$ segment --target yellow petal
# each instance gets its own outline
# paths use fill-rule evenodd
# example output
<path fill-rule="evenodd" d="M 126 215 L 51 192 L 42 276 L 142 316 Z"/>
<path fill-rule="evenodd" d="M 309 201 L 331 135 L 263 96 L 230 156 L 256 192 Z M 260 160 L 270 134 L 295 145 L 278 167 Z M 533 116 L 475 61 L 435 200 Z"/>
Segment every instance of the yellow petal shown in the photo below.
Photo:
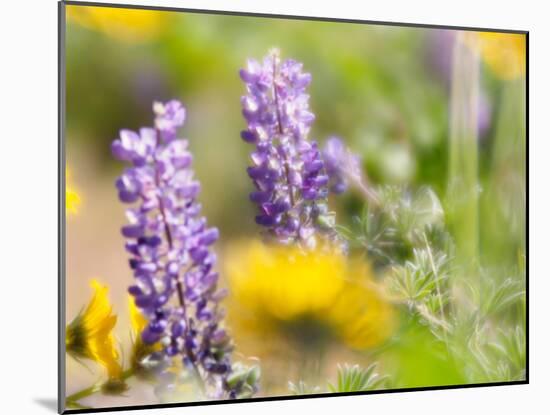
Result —
<path fill-rule="evenodd" d="M 108 287 L 101 285 L 97 280 L 91 280 L 91 286 L 95 292 L 93 297 L 90 303 L 82 315 L 83 324 L 87 339 L 87 344 L 91 358 L 96 361 L 106 369 L 110 378 L 119 378 L 122 373 L 117 346 L 112 332 L 117 320 L 117 316 L 112 314 L 112 308 L 109 302 L 108 295 Z"/>
<path fill-rule="evenodd" d="M 151 39 L 159 35 L 163 28 L 167 26 L 166 23 L 170 17 L 170 13 L 160 11 L 101 7 L 75 6 L 69 6 L 67 9 L 67 15 L 70 20 L 89 29 L 95 30 L 122 41 L 133 42 L 139 42 Z"/>
<path fill-rule="evenodd" d="M 229 253 L 227 264 L 227 272 L 232 292 L 243 304 L 252 309 L 262 310 L 277 319 L 288 320 L 325 308 L 332 302 L 341 289 L 345 260 L 341 254 L 320 252 L 305 252 L 298 248 L 279 246 L 268 246 L 256 241 L 251 243 L 238 246 Z"/>
<path fill-rule="evenodd" d="M 495 75 L 501 79 L 506 80 L 515 79 L 525 75 L 526 65 L 526 35 L 520 34 L 512 34 L 483 32 L 478 34 L 481 54 L 484 61 Z"/>
<path fill-rule="evenodd" d="M 376 287 L 374 283 L 348 282 L 346 286 L 328 314 L 328 318 L 334 328 L 349 347 L 359 350 L 379 345 L 389 338 L 396 326 L 396 320 L 395 313 L 390 304 Z"/>
<path fill-rule="evenodd" d="M 81 199 L 78 193 L 75 188 L 71 185 L 70 181 L 71 175 L 70 171 L 68 167 L 66 167 L 66 210 L 68 214 L 76 214 L 81 203 Z"/>
<path fill-rule="evenodd" d="M 80 197 L 76 191 L 70 187 L 66 186 L 66 207 L 67 213 L 71 214 L 75 214 L 78 212 L 78 208 L 81 202 Z"/>
<path fill-rule="evenodd" d="M 276 331 L 278 326 L 272 323 L 294 324 L 304 317 L 322 327 L 330 327 L 335 335 L 350 347 L 360 349 L 374 346 L 386 340 L 393 333 L 395 316 L 391 306 L 375 287 L 370 277 L 371 271 L 364 259 L 351 259 L 338 250 L 321 249 L 305 252 L 299 248 L 264 244 L 258 241 L 233 244 L 225 256 L 226 273 L 232 294 L 230 305 L 234 326 L 246 331 L 263 335 L 268 331 Z"/>

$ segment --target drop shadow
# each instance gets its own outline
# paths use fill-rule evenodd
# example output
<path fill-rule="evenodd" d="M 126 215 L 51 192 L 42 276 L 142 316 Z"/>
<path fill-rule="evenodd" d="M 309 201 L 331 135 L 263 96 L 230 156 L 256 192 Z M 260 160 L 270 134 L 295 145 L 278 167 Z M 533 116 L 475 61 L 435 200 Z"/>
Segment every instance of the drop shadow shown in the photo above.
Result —
<path fill-rule="evenodd" d="M 35 397 L 34 402 L 43 407 L 51 411 L 52 412 L 57 413 L 57 399 L 49 398 L 36 398 Z"/>

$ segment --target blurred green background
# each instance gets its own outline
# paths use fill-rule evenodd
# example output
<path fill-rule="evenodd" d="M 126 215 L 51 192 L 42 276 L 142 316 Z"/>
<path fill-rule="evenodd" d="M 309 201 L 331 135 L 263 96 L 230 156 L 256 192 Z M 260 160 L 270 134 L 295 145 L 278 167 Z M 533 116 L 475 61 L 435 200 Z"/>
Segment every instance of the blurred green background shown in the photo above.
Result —
<path fill-rule="evenodd" d="M 272 46 L 280 48 L 283 56 L 303 61 L 305 70 L 312 73 L 311 106 L 317 117 L 311 137 L 323 142 L 329 134 L 341 136 L 364 158 L 369 175 L 376 181 L 398 183 L 431 183 L 441 190 L 445 182 L 445 165 L 447 122 L 447 90 L 436 66 L 430 64 L 430 37 L 439 35 L 433 30 L 351 24 L 145 11 L 131 11 L 150 15 L 146 19 L 159 22 L 147 25 L 129 21 L 138 32 L 150 30 L 151 35 L 134 37 L 94 30 L 82 25 L 69 24 L 67 38 L 67 128 L 69 165 L 73 148 L 93 146 L 107 174 L 119 168 L 110 155 L 109 146 L 121 127 L 134 128 L 151 123 L 151 101 L 178 98 L 187 105 L 188 117 L 184 132 L 195 155 L 197 174 L 207 191 L 202 194 L 205 212 L 212 222 L 224 225 L 224 234 L 251 230 L 253 223 L 249 220 L 254 206 L 238 202 L 245 200 L 251 185 L 243 168 L 250 148 L 237 137 L 244 125 L 238 100 L 245 90 L 237 72 L 249 56 L 260 60 Z"/>

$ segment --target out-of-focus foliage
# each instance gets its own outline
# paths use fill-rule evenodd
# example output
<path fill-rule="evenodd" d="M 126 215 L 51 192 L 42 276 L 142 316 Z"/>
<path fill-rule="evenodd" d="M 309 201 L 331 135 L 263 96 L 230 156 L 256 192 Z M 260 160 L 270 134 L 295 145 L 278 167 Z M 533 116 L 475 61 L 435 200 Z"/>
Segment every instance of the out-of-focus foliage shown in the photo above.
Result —
<path fill-rule="evenodd" d="M 522 280 L 515 278 L 508 278 L 500 283 L 496 282 L 491 276 L 486 273 L 482 275 L 481 284 L 477 287 L 470 285 L 468 287 L 471 294 L 471 301 L 475 304 L 480 304 L 480 314 L 486 316 L 494 316 L 505 310 L 516 303 L 525 296 L 525 292 Z"/>
<path fill-rule="evenodd" d="M 394 382 L 392 386 L 397 387 L 417 387 L 439 385 L 454 385 L 466 383 L 466 379 L 461 372 L 461 366 L 449 355 L 444 342 L 434 341 L 434 337 L 430 329 L 422 319 L 412 315 L 403 325 L 394 342 L 383 354 L 383 360 L 386 365 L 386 371 L 393 374 Z"/>
<path fill-rule="evenodd" d="M 233 371 L 227 380 L 229 387 L 240 390 L 241 391 L 236 398 L 249 398 L 253 396 L 256 391 L 256 385 L 259 381 L 261 372 L 259 366 L 256 365 L 248 367 L 245 366 L 240 363 L 236 363 L 233 367 Z"/>
<path fill-rule="evenodd" d="M 312 108 L 318 117 L 312 136 L 322 141 L 331 134 L 338 133 L 364 158 L 368 174 L 377 181 L 399 183 L 432 181 L 441 189 L 444 183 L 444 176 L 432 173 L 444 168 L 445 138 L 447 113 L 445 86 L 434 81 L 426 61 L 422 58 L 427 52 L 426 41 L 431 33 L 416 29 L 258 18 L 158 12 L 147 18 L 162 28 L 149 34 L 146 42 L 131 42 L 70 17 L 67 32 L 67 129 L 72 143 L 79 142 L 93 146 L 103 165 L 111 163 L 107 148 L 122 124 L 136 129 L 148 115 L 151 101 L 178 97 L 193 104 L 188 115 L 188 135 L 194 155 L 201 160 L 196 169 L 202 184 L 213 191 L 203 197 L 206 212 L 213 221 L 227 223 L 227 232 L 240 234 L 254 227 L 254 222 L 243 220 L 254 207 L 234 202 L 245 199 L 250 186 L 242 167 L 246 160 L 248 148 L 237 137 L 243 126 L 237 100 L 244 93 L 237 71 L 248 56 L 260 56 L 275 45 L 286 55 L 298 57 L 313 75 L 312 92 Z M 68 6 L 68 14 L 100 14 L 103 20 L 119 9 L 97 12 L 95 8 Z M 130 19 L 114 15 L 116 26 L 130 24 Z M 223 154 L 212 150 L 217 143 L 223 143 Z M 134 11 L 140 16 L 148 11 Z"/>
<path fill-rule="evenodd" d="M 304 381 L 300 380 L 298 383 L 289 382 L 288 387 L 290 392 L 295 395 L 306 395 L 320 393 L 322 389 L 318 386 L 311 386 L 307 385 Z"/>
<path fill-rule="evenodd" d="M 445 284 L 449 274 L 446 268 L 447 258 L 440 252 L 433 254 L 429 248 L 420 250 L 415 249 L 413 255 L 413 259 L 405 262 L 404 266 L 394 266 L 392 270 L 392 277 L 390 280 L 390 289 L 400 300 L 408 302 L 411 304 L 423 302 L 432 298 L 434 293 L 438 290 L 440 285 Z"/>
<path fill-rule="evenodd" d="M 325 390 L 318 386 L 310 386 L 301 380 L 297 383 L 289 382 L 288 387 L 291 393 L 295 395 L 301 395 L 316 394 L 324 392 L 341 393 L 358 392 L 362 392 L 388 388 L 390 383 L 388 375 L 381 376 L 377 371 L 378 362 L 370 364 L 367 368 L 363 368 L 356 364 L 352 365 L 347 364 L 341 365 L 337 364 L 337 379 L 335 383 L 328 382 Z"/>
<path fill-rule="evenodd" d="M 329 390 L 332 392 L 353 392 L 374 390 L 384 388 L 386 383 L 388 380 L 387 376 L 381 376 L 376 372 L 377 364 L 373 363 L 365 369 L 361 368 L 357 365 L 351 365 L 338 366 L 338 370 L 337 381 L 335 385 L 329 383 Z"/>
<path fill-rule="evenodd" d="M 342 228 L 342 232 L 350 242 L 352 247 L 366 249 L 370 259 L 377 266 L 383 266 L 394 263 L 401 263 L 413 256 L 414 249 L 425 247 L 426 238 L 438 245 L 446 243 L 446 236 L 442 228 L 444 217 L 444 213 L 438 198 L 431 188 L 422 188 L 415 193 L 402 187 L 389 186 L 378 189 L 379 205 L 369 204 L 361 216 L 355 216 L 350 229 Z"/>

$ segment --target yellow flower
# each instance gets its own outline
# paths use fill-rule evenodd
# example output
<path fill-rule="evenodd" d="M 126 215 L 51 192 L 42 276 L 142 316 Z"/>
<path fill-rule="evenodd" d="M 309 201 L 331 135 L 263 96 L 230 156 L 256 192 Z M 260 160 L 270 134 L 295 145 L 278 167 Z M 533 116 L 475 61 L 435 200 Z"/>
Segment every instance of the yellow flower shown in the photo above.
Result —
<path fill-rule="evenodd" d="M 70 20 L 90 29 L 102 32 L 119 40 L 130 42 L 139 42 L 148 40 L 157 36 L 166 25 L 166 23 L 170 16 L 170 13 L 160 11 L 103 7 L 75 6 L 67 6 L 67 15 Z"/>
<path fill-rule="evenodd" d="M 520 34 L 499 33 L 491 32 L 470 32 L 464 34 L 463 38 L 468 45 L 479 51 L 484 62 L 497 77 L 504 80 L 510 80 L 518 78 L 525 75 L 526 65 L 526 34 Z"/>
<path fill-rule="evenodd" d="M 69 214 L 75 214 L 78 212 L 78 208 L 81 202 L 80 196 L 74 188 L 70 183 L 70 179 L 71 177 L 69 168 L 67 166 L 66 171 L 66 212 Z"/>
<path fill-rule="evenodd" d="M 481 51 L 483 59 L 495 74 L 502 79 L 507 80 L 518 78 L 525 74 L 526 66 L 526 35 L 520 34 L 515 34 L 493 33 L 485 32 L 479 34 L 481 45 Z"/>
<path fill-rule="evenodd" d="M 377 346 L 389 338 L 395 329 L 395 319 L 394 310 L 390 305 L 389 300 L 382 292 L 381 288 L 370 279 L 370 270 L 363 260 L 357 258 L 352 260 L 348 268 L 352 274 L 348 276 L 344 289 L 337 297 L 327 315 L 327 319 L 337 332 L 339 337 L 351 348 L 360 350 Z"/>
<path fill-rule="evenodd" d="M 230 248 L 225 263 L 231 293 L 230 316 L 237 328 L 245 329 L 248 335 L 256 334 L 264 338 L 277 331 L 296 337 L 305 336 L 308 342 L 314 341 L 315 335 L 324 338 L 327 333 L 352 348 L 362 349 L 380 344 L 391 335 L 394 324 L 394 312 L 370 277 L 370 270 L 363 260 L 348 258 L 338 250 L 321 250 L 305 252 L 298 248 L 263 244 L 259 242 L 237 244 Z"/>
<path fill-rule="evenodd" d="M 91 280 L 91 286 L 95 291 L 92 299 L 84 311 L 80 312 L 76 318 L 67 326 L 66 333 L 66 348 L 67 352 L 77 358 L 87 358 L 95 361 L 106 369 L 109 379 L 120 379 L 122 374 L 122 368 L 119 362 L 119 355 L 116 346 L 115 340 L 112 332 L 117 320 L 117 316 L 112 314 L 112 308 L 108 299 L 108 287 L 101 285 L 97 280 Z"/>

